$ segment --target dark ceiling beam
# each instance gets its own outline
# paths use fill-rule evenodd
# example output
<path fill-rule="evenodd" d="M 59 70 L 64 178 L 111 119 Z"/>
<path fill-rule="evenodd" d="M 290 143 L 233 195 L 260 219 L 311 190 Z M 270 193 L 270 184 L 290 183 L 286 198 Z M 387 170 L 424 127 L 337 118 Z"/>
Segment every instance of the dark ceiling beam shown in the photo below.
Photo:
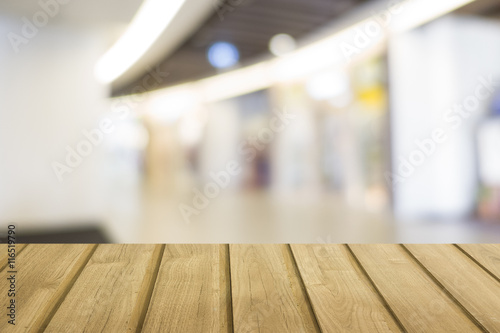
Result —
<path fill-rule="evenodd" d="M 473 15 L 490 16 L 494 16 L 500 14 L 500 0 L 477 0 L 473 2 L 460 8 L 456 11 L 458 14 Z"/>

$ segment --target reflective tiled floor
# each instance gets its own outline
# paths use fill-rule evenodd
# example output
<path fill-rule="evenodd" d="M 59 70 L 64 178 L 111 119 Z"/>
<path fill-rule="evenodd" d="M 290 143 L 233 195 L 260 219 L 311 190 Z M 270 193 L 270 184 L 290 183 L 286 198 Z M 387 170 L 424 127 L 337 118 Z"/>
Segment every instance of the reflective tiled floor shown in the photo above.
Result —
<path fill-rule="evenodd" d="M 500 242 L 500 225 L 489 225 L 471 221 L 400 221 L 395 219 L 388 213 L 377 213 L 363 212 L 347 206 L 342 199 L 330 194 L 286 193 L 277 194 L 261 191 L 238 192 L 229 190 L 222 191 L 217 197 L 211 199 L 207 207 L 199 211 L 198 215 L 193 214 L 188 221 L 183 218 L 179 208 L 181 204 L 191 205 L 192 194 L 179 195 L 186 192 L 173 191 L 168 187 L 149 186 L 139 189 L 129 188 L 116 193 L 105 226 L 106 232 L 112 242 L 143 243 L 472 243 L 479 242 L 496 243 Z"/>

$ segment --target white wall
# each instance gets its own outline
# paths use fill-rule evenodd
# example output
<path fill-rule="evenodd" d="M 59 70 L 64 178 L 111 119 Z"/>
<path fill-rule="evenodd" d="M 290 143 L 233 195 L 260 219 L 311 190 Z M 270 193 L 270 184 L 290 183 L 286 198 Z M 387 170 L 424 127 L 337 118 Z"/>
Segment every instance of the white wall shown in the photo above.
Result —
<path fill-rule="evenodd" d="M 317 114 L 311 109 L 304 92 L 300 93 L 292 86 L 276 86 L 272 92 L 274 96 L 273 105 L 278 112 L 285 112 L 293 117 L 286 124 L 283 131 L 276 134 L 276 138 L 272 141 L 271 148 L 272 186 L 273 191 L 280 197 L 296 191 L 311 194 L 319 193 L 321 187 L 320 160 L 319 134 Z"/>
<path fill-rule="evenodd" d="M 46 26 L 25 45 L 21 45 L 19 53 L 15 53 L 6 37 L 0 40 L 0 223 L 17 223 L 19 229 L 38 228 L 63 224 L 70 226 L 69 222 L 82 223 L 99 220 L 103 217 L 105 183 L 102 178 L 103 157 L 99 146 L 70 174 L 65 174 L 60 183 L 50 164 L 55 160 L 63 163 L 66 156 L 66 145 L 73 147 L 84 137 L 80 131 L 96 128 L 108 89 L 96 82 L 93 76 L 93 67 L 99 55 L 103 53 L 103 46 L 95 36 L 65 27 L 61 28 Z M 18 31 L 19 27 L 4 20 L 0 25 L 0 35 L 5 36 L 10 30 Z"/>
<path fill-rule="evenodd" d="M 400 157 L 407 158 L 418 148 L 414 141 L 430 138 L 434 130 L 442 128 L 448 139 L 444 142 L 436 145 L 436 150 L 420 165 L 415 167 L 413 173 L 402 183 L 396 184 L 394 194 L 396 214 L 401 217 L 417 218 L 422 217 L 455 218 L 467 217 L 472 213 L 477 192 L 477 172 L 475 150 L 475 132 L 478 121 L 487 110 L 489 100 L 482 101 L 472 116 L 463 120 L 460 126 L 454 128 L 442 118 L 448 109 L 472 95 L 480 83 L 478 79 L 481 75 L 486 78 L 491 74 L 500 79 L 500 25 L 479 18 L 447 16 L 420 28 L 411 31 L 390 40 L 389 55 L 392 131 L 393 175 L 399 175 L 398 170 L 401 166 Z"/>
<path fill-rule="evenodd" d="M 242 140 L 240 136 L 240 120 L 239 107 L 237 101 L 233 99 L 209 105 L 208 110 L 207 123 L 204 132 L 199 157 L 201 182 L 201 186 L 213 181 L 210 175 L 211 172 L 216 173 L 226 170 L 227 163 L 233 160 L 237 162 L 240 166 L 243 166 L 242 156 L 238 152 L 238 146 Z M 242 174 L 231 177 L 231 182 L 227 187 L 232 188 L 238 185 L 241 179 Z"/>

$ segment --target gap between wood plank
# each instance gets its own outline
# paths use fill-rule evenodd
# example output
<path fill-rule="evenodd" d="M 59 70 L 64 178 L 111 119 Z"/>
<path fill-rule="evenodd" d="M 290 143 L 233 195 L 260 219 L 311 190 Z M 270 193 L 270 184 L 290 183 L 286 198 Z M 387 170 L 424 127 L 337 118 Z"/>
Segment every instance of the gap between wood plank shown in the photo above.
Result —
<path fill-rule="evenodd" d="M 156 245 L 152 255 L 151 260 L 143 280 L 135 306 L 130 319 L 127 331 L 130 332 L 141 332 L 143 327 L 145 318 L 151 301 L 151 298 L 158 275 L 158 274 L 166 244 L 162 244 L 160 245 Z"/>
<path fill-rule="evenodd" d="M 500 283 L 500 277 L 499 277 L 494 273 L 492 272 L 486 267 L 477 260 L 464 249 L 460 246 L 457 244 L 453 244 L 457 249 L 481 268 L 498 282 Z"/>
<path fill-rule="evenodd" d="M 296 259 L 291 248 L 290 244 L 285 244 L 287 254 L 289 255 L 284 255 L 285 262 L 292 270 L 291 274 L 295 274 L 297 276 L 300 290 L 306 300 L 306 305 L 307 311 L 310 315 L 313 321 L 314 326 L 317 332 L 322 332 L 320 325 L 319 327 L 319 322 L 315 312 L 314 312 L 311 300 L 306 288 L 301 274 L 297 264 Z M 288 265 L 287 263 L 288 260 Z"/>
<path fill-rule="evenodd" d="M 43 332 L 46 328 L 52 319 L 62 303 L 80 275 L 92 256 L 95 252 L 99 244 L 92 244 L 87 247 L 80 256 L 65 281 L 62 282 L 58 289 L 47 303 L 47 305 L 40 313 L 40 314 L 33 324 L 31 332 Z"/>
<path fill-rule="evenodd" d="M 440 281 L 422 264 L 404 244 L 399 244 L 403 249 L 429 277 L 433 280 L 435 284 L 439 286 L 450 299 L 457 305 L 474 324 L 480 329 L 484 332 L 490 332 L 466 309 Z"/>
<path fill-rule="evenodd" d="M 408 332 L 389 304 L 384 297 L 378 288 L 375 283 L 369 275 L 348 244 L 342 244 L 347 248 L 348 252 L 369 283 L 375 291 L 376 294 L 381 301 L 383 305 L 393 318 L 401 331 L 405 333 Z"/>
<path fill-rule="evenodd" d="M 234 332 L 234 323 L 233 308 L 232 287 L 231 270 L 231 266 L 230 253 L 229 244 L 223 244 L 224 248 L 225 262 L 224 268 L 225 282 L 224 284 L 226 289 L 226 298 L 227 320 L 227 329 L 228 333 Z"/>

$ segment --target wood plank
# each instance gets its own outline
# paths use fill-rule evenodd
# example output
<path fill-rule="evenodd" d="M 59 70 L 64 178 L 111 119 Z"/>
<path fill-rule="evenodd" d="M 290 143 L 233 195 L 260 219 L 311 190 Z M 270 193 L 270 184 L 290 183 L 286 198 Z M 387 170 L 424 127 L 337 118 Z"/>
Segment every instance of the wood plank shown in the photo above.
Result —
<path fill-rule="evenodd" d="M 346 247 L 342 245 L 332 245 L 319 244 L 315 245 L 292 245 L 292 249 L 296 259 L 298 267 L 307 290 L 314 310 L 318 318 L 319 325 L 324 332 L 400 332 L 398 325 L 390 313 L 384 306 L 383 302 Z"/>
<path fill-rule="evenodd" d="M 147 273 L 157 261 L 153 257 L 155 245 L 141 245 L 105 244 L 99 246 L 85 267 L 46 328 L 45 332 L 124 332 L 128 329 L 130 319 L 134 316 L 133 311 L 137 311 L 136 303 L 140 300 L 141 289 L 144 285 L 143 280 L 148 278 Z"/>
<path fill-rule="evenodd" d="M 493 275 L 500 281 L 500 244 L 459 244 L 458 247 L 464 251 L 486 270 Z"/>
<path fill-rule="evenodd" d="M 463 311 L 432 279 L 411 257 L 401 246 L 394 244 L 358 244 L 356 245 L 348 245 L 378 290 L 387 302 L 406 330 L 413 332 L 477 332 L 481 331 L 469 318 Z"/>
<path fill-rule="evenodd" d="M 0 271 L 1 273 L 8 263 L 9 253 L 7 252 L 8 250 L 8 245 L 6 244 L 0 244 Z M 27 245 L 28 244 L 16 244 L 15 249 L 16 247 L 16 258 L 22 252 Z"/>
<path fill-rule="evenodd" d="M 229 287 L 227 245 L 195 244 L 169 245 L 165 247 L 160 268 L 143 328 L 143 332 L 232 332 L 231 320 Z"/>
<path fill-rule="evenodd" d="M 405 246 L 420 263 L 436 278 L 471 315 L 479 321 L 482 326 L 491 332 L 500 332 L 500 283 L 488 274 L 480 267 L 453 245 L 445 244 L 436 244 L 434 245 L 407 245 Z"/>
<path fill-rule="evenodd" d="M 155 247 L 150 264 L 142 283 L 135 306 L 128 324 L 127 332 L 138 332 L 142 331 L 143 325 L 149 306 L 151 298 L 155 285 L 165 246 L 166 245 L 161 245 Z"/>
<path fill-rule="evenodd" d="M 307 298 L 302 289 L 300 278 L 294 269 L 289 247 L 285 245 L 230 245 L 231 275 L 234 324 L 234 332 L 319 332 L 318 327 Z"/>
<path fill-rule="evenodd" d="M 16 262 L 17 273 L 16 290 L 16 301 L 17 307 L 16 326 L 9 325 L 5 319 L 0 320 L 0 332 L 25 331 L 38 331 L 43 320 L 46 316 L 50 315 L 89 258 L 96 245 L 81 245 L 77 244 L 67 245 L 42 244 L 38 245 L 30 244 L 18 256 Z M 5 269 L 0 285 L 2 291 L 8 290 L 5 276 L 10 273 Z M 2 308 L 6 309 L 8 300 L 6 293 L 2 292 Z"/>

